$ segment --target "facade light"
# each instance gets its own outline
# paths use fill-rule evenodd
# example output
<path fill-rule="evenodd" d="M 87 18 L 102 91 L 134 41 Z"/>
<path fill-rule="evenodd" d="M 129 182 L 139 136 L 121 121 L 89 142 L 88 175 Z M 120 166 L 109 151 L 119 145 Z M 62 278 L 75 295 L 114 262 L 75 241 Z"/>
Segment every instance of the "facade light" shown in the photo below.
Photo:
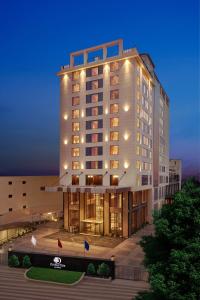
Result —
<path fill-rule="evenodd" d="M 124 111 L 127 112 L 128 112 L 130 107 L 128 106 L 130 105 L 125 105 L 124 107 Z"/>
<path fill-rule="evenodd" d="M 66 145 L 68 144 L 68 140 L 66 138 L 64 141 L 65 146 Z"/>
<path fill-rule="evenodd" d="M 129 166 L 129 164 L 126 160 L 124 163 L 124 167 L 126 170 Z"/>
<path fill-rule="evenodd" d="M 105 142 L 108 142 L 108 135 L 105 135 Z"/>
<path fill-rule="evenodd" d="M 123 136 L 125 141 L 127 141 L 129 138 L 129 134 L 127 133 L 125 133 L 124 136 Z"/>
<path fill-rule="evenodd" d="M 65 113 L 63 117 L 65 121 L 66 120 L 68 119 L 68 115 L 66 114 Z"/>
<path fill-rule="evenodd" d="M 68 169 L 68 165 L 66 163 L 64 166 L 65 171 L 66 170 Z"/>

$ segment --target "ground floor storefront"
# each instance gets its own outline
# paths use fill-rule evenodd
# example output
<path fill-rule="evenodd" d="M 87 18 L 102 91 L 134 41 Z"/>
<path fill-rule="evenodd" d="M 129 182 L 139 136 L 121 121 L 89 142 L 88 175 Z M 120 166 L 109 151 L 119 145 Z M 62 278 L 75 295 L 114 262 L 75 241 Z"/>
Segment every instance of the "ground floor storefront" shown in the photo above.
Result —
<path fill-rule="evenodd" d="M 75 233 L 82 233 L 84 234 L 102 236 L 100 235 L 111 236 L 127 237 L 129 236 L 140 228 L 149 221 L 149 213 L 151 209 L 151 190 L 146 190 L 134 192 L 125 190 L 107 191 L 102 193 L 100 192 L 95 192 L 88 189 L 84 191 L 69 191 L 63 193 L 64 217 L 64 227 L 68 232 Z"/>

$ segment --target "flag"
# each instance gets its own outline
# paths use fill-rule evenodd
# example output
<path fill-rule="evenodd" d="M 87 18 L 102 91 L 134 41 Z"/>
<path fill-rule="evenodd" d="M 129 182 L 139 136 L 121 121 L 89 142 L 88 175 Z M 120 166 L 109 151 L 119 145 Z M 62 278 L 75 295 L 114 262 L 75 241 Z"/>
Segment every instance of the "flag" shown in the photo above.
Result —
<path fill-rule="evenodd" d="M 89 247 L 90 247 L 88 242 L 85 240 L 84 243 L 84 249 L 88 251 L 89 251 Z"/>
<path fill-rule="evenodd" d="M 35 246 L 36 246 L 37 242 L 36 238 L 32 235 L 31 240 L 32 245 Z"/>
<path fill-rule="evenodd" d="M 60 240 L 58 238 L 58 247 L 62 248 L 62 244 Z"/>

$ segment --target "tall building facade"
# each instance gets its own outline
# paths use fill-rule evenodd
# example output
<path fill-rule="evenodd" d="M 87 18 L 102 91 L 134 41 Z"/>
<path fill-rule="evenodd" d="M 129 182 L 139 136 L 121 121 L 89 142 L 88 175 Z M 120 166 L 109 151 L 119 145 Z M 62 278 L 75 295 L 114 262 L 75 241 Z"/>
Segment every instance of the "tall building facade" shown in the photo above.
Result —
<path fill-rule="evenodd" d="M 76 52 L 70 54 L 70 65 L 62 67 L 58 74 L 60 81 L 60 189 L 64 192 L 64 226 L 67 231 L 88 234 L 128 237 L 145 223 L 151 221 L 152 209 L 160 207 L 164 200 L 169 178 L 169 132 L 168 127 L 169 117 L 169 100 L 154 71 L 155 66 L 148 54 L 140 54 L 136 48 L 124 50 L 122 39 Z"/>

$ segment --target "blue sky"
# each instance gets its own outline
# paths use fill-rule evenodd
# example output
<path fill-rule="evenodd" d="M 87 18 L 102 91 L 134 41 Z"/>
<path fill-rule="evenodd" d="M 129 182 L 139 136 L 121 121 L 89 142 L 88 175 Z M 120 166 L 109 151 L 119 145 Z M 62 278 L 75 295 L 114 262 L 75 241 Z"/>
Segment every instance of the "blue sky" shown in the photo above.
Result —
<path fill-rule="evenodd" d="M 0 129 L 0 175 L 21 175 L 54 174 L 58 173 L 59 157 L 59 79 L 55 76 L 61 65 L 67 64 L 69 53 L 73 51 L 120 38 L 124 39 L 125 48 L 137 47 L 140 52 L 149 52 L 155 64 L 158 76 L 170 98 L 170 157 L 183 159 L 184 173 L 198 172 L 199 149 L 199 131 L 198 56 L 198 0 L 138 1 L 94 1 L 65 1 L 61 0 L 53 1 L 23 0 L 15 1 L 0 1 Z"/>

